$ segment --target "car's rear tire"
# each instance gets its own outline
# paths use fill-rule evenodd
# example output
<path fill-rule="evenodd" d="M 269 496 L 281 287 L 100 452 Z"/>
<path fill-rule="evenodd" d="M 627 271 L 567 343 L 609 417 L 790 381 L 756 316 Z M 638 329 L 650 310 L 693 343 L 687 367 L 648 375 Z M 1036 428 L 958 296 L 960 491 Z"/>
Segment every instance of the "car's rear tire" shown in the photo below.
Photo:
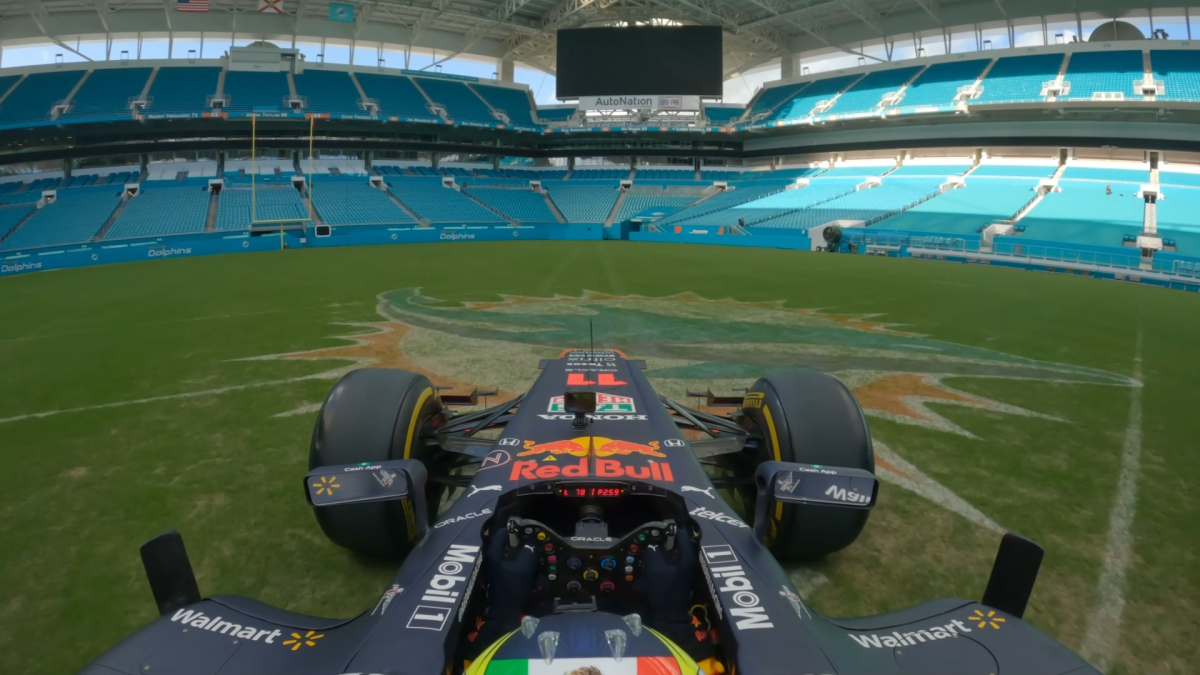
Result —
<path fill-rule="evenodd" d="M 832 375 L 812 370 L 779 373 L 758 379 L 748 392 L 743 411 L 757 426 L 764 439 L 754 463 L 772 460 L 860 469 L 874 472 L 874 458 L 870 434 L 859 404 L 845 384 Z M 779 505 L 768 515 L 772 520 L 765 543 L 778 560 L 785 562 L 810 561 L 837 551 L 853 543 L 865 525 L 870 511 L 811 504 L 799 505 Z"/>
<path fill-rule="evenodd" d="M 324 466 L 406 459 L 420 460 L 428 466 L 436 449 L 425 444 L 421 437 L 422 430 L 442 413 L 442 404 L 433 386 L 425 376 L 403 370 L 374 368 L 355 370 L 345 375 L 333 388 L 323 404 L 314 429 L 310 448 L 309 469 Z M 318 522 L 330 541 L 360 554 L 375 557 L 401 557 L 407 554 L 428 523 L 415 523 L 415 510 L 401 501 L 331 506 L 315 510 Z M 426 483 L 427 517 L 434 518 L 445 486 Z"/>

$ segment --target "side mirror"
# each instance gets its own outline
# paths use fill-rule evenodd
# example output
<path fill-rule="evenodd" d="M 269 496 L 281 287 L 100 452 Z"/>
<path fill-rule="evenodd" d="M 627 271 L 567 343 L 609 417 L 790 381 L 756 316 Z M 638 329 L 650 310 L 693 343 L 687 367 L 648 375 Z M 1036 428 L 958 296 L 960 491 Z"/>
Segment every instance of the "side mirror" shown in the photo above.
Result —
<path fill-rule="evenodd" d="M 814 504 L 858 510 L 869 510 L 874 506 L 878 492 L 878 481 L 871 472 L 859 469 L 770 461 L 760 465 L 756 472 L 757 497 L 755 519 L 755 531 L 760 540 L 765 540 L 769 533 L 770 515 L 780 504 Z"/>
<path fill-rule="evenodd" d="M 411 537 L 414 541 L 424 535 L 428 523 L 427 504 L 424 488 L 429 474 L 421 461 L 409 459 L 316 467 L 305 476 L 305 491 L 308 502 L 318 513 L 318 521 L 322 509 L 353 505 L 393 502 L 388 507 L 394 507 L 409 527 L 416 530 Z"/>

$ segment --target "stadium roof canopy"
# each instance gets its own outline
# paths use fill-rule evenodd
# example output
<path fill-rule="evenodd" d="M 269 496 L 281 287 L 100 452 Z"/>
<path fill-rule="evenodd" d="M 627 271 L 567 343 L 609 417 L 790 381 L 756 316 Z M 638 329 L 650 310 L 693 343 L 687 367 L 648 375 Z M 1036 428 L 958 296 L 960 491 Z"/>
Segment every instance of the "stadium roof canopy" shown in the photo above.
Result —
<path fill-rule="evenodd" d="M 1084 18 L 1118 18 L 1147 13 L 1148 0 L 341 0 L 354 8 L 333 20 L 329 0 L 208 0 L 208 12 L 178 12 L 178 0 L 0 0 L 0 46 L 51 42 L 90 61 L 75 48 L 79 39 L 155 38 L 180 39 L 204 35 L 271 40 L 283 46 L 304 38 L 366 46 L 399 45 L 443 51 L 446 58 L 464 54 L 524 62 L 553 74 L 555 65 L 555 36 L 557 29 L 624 22 L 662 21 L 721 25 L 725 32 L 725 75 L 729 77 L 779 57 L 822 50 L 858 53 L 865 45 L 912 39 L 915 33 L 950 42 L 952 29 L 1007 26 L 1010 34 L 1017 22 L 1043 24 L 1051 17 L 1079 26 Z M 870 60 L 881 60 L 877 50 L 863 55 Z"/>

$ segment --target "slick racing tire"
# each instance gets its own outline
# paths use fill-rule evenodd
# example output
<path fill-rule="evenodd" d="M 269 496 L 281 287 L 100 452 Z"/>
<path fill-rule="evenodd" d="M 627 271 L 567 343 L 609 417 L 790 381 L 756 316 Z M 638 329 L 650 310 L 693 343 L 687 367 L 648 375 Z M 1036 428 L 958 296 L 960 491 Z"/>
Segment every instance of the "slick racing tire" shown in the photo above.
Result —
<path fill-rule="evenodd" d="M 770 460 L 861 469 L 874 472 L 874 459 L 871 439 L 864 416 L 857 401 L 846 385 L 832 375 L 813 370 L 778 373 L 759 379 L 749 388 L 742 410 L 757 426 L 764 439 L 756 463 Z M 814 504 L 796 505 L 776 504 L 765 543 L 780 562 L 799 562 L 817 559 L 846 547 L 856 539 L 866 523 L 870 511 Z"/>
<path fill-rule="evenodd" d="M 324 466 L 406 459 L 421 460 L 428 467 L 438 448 L 426 446 L 421 437 L 423 430 L 442 415 L 442 403 L 430 381 L 423 375 L 396 369 L 371 368 L 352 371 L 343 377 L 327 396 L 317 419 L 310 446 L 309 469 Z M 327 537 L 337 544 L 365 556 L 394 558 L 406 555 L 428 523 L 415 523 L 415 511 L 402 501 L 376 503 L 339 505 L 315 509 L 317 520 Z M 435 516 L 445 486 L 426 483 L 427 510 L 430 518 Z"/>

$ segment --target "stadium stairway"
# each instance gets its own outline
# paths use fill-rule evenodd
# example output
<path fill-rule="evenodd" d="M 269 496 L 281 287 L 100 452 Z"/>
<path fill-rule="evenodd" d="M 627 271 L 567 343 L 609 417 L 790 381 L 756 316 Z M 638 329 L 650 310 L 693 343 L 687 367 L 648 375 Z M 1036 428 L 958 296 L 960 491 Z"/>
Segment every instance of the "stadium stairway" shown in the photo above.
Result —
<path fill-rule="evenodd" d="M 120 202 L 109 217 L 91 239 L 92 243 L 102 240 L 117 221 L 125 209 L 129 202 L 130 198 L 128 192 L 123 192 Z"/>
<path fill-rule="evenodd" d="M 628 190 L 622 189 L 604 223 L 604 227 L 611 227 L 623 204 L 628 194 Z"/>
<path fill-rule="evenodd" d="M 480 206 L 495 214 L 510 224 L 514 225 L 519 224 L 517 220 L 502 212 L 478 198 L 469 191 L 460 187 L 456 188 L 461 194 Z"/>
<path fill-rule="evenodd" d="M 432 226 L 429 220 L 422 217 L 398 199 L 390 190 L 384 189 L 383 191 L 389 198 L 394 203 L 418 223 L 419 227 L 427 228 Z"/>
<path fill-rule="evenodd" d="M 538 191 L 544 199 L 548 209 L 552 212 L 559 223 L 568 223 L 565 217 L 550 197 L 549 193 L 543 188 Z"/>
<path fill-rule="evenodd" d="M 34 204 L 24 204 L 11 206 L 0 209 L 0 223 L 16 221 L 0 237 L 0 247 L 2 247 L 5 241 L 16 232 L 38 211 Z M 24 211 L 23 216 L 20 211 Z"/>
<path fill-rule="evenodd" d="M 433 111 L 445 122 L 449 124 L 454 123 L 444 102 L 435 102 L 429 95 L 421 85 L 418 78 L 408 78 L 411 82 L 416 90 L 423 96 L 427 104 L 427 109 Z"/>
<path fill-rule="evenodd" d="M 216 231 L 216 226 L 219 204 L 219 193 L 216 191 L 210 191 L 210 197 L 204 232 L 208 233 Z"/>

